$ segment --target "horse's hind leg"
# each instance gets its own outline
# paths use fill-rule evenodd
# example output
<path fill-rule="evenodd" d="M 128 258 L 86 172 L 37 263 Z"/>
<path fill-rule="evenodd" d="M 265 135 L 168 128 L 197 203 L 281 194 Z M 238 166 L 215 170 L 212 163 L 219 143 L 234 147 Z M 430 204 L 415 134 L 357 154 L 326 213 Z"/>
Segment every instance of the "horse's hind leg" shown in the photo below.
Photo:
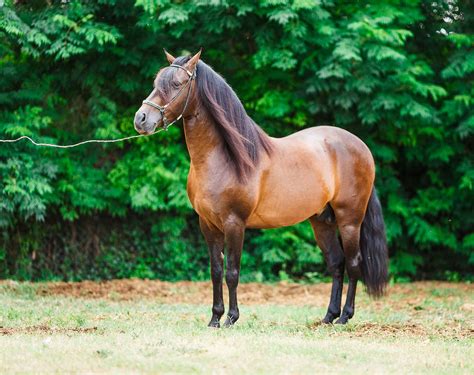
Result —
<path fill-rule="evenodd" d="M 334 319 L 339 317 L 341 312 L 341 301 L 343 284 L 344 268 L 344 255 L 339 241 L 337 237 L 337 228 L 333 216 L 329 218 L 324 215 L 313 216 L 310 221 L 313 228 L 317 243 L 323 252 L 328 268 L 333 277 L 330 301 L 326 315 L 323 320 L 323 323 L 332 323 Z"/>
<path fill-rule="evenodd" d="M 363 218 L 363 210 L 345 209 L 339 209 L 335 207 L 335 212 L 344 252 L 346 269 L 348 274 L 349 282 L 345 304 L 341 316 L 336 322 L 336 324 L 345 324 L 349 319 L 353 317 L 355 310 L 355 299 L 357 283 L 361 276 L 360 264 L 362 259 L 360 248 L 360 231 Z"/>

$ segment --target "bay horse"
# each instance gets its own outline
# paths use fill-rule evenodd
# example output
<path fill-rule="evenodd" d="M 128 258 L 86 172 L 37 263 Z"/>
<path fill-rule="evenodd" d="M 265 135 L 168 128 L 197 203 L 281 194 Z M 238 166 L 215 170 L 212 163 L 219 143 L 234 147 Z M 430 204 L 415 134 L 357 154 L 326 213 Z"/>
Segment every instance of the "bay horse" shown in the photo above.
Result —
<path fill-rule="evenodd" d="M 229 293 L 229 309 L 224 326 L 232 326 L 239 318 L 237 292 L 244 235 L 247 228 L 274 228 L 293 225 L 308 219 L 311 223 L 317 243 L 323 252 L 329 270 L 332 275 L 332 287 L 329 306 L 323 322 L 344 324 L 354 316 L 356 288 L 359 279 L 364 281 L 369 295 L 377 297 L 383 294 L 388 280 L 388 254 L 382 210 L 374 188 L 375 172 L 374 160 L 368 147 L 356 136 L 341 128 L 326 126 L 311 127 L 282 138 L 269 137 L 249 116 L 235 93 L 222 77 L 200 59 L 201 51 L 193 56 L 174 57 L 165 51 L 169 66 L 160 70 L 154 81 L 154 88 L 136 113 L 134 120 L 135 129 L 142 134 L 152 134 L 159 127 L 165 128 L 183 117 L 185 139 L 190 158 L 187 192 L 192 206 L 199 216 L 200 228 L 209 248 L 211 276 L 213 287 L 212 317 L 208 326 L 218 328 L 225 310 L 223 301 L 224 249 L 226 247 L 226 267 L 225 278 Z M 346 301 L 341 314 L 341 304 L 344 270 L 348 273 L 348 287 Z"/>

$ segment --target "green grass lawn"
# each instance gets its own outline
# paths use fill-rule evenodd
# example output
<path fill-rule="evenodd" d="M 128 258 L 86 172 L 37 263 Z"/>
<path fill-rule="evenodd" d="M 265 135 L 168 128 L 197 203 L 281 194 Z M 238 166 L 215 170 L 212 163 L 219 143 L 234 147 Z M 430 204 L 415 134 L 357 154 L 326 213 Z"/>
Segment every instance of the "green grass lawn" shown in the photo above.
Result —
<path fill-rule="evenodd" d="M 274 305 L 269 302 L 241 306 L 241 320 L 231 329 L 207 329 L 206 324 L 209 317 L 210 305 L 197 294 L 195 303 L 171 303 L 138 294 L 134 298 L 122 299 L 116 294 L 101 298 L 80 298 L 57 294 L 43 295 L 38 292 L 39 284 L 20 284 L 7 282 L 0 285 L 0 373 L 45 372 L 49 373 L 80 372 L 134 373 L 138 372 L 167 373 L 343 373 L 474 373 L 473 289 L 465 284 L 460 288 L 453 284 L 407 286 L 394 292 L 380 301 L 372 301 L 361 291 L 355 318 L 345 327 L 319 325 L 318 320 L 325 314 L 325 307 L 298 302 Z M 175 295 L 186 292 L 176 286 Z"/>

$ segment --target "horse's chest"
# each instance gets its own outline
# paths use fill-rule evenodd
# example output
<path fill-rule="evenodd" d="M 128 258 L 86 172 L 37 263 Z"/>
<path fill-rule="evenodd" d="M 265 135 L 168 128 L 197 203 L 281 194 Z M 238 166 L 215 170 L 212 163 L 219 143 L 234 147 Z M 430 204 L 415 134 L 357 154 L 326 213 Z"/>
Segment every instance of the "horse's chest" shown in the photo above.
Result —
<path fill-rule="evenodd" d="M 216 222 L 220 212 L 220 200 L 216 192 L 213 193 L 213 187 L 208 184 L 206 180 L 202 179 L 190 170 L 187 185 L 187 193 L 191 204 L 194 210 L 202 217 L 212 221 L 212 222 Z"/>
<path fill-rule="evenodd" d="M 195 211 L 201 216 L 207 211 L 209 210 L 209 205 L 205 203 L 205 201 L 202 186 L 199 186 L 199 184 L 192 172 L 190 171 L 188 178 L 187 185 L 187 193 L 191 204 Z"/>
<path fill-rule="evenodd" d="M 212 217 L 215 212 L 216 204 L 208 199 L 207 199 L 205 194 L 201 193 L 203 192 L 198 190 L 188 194 L 189 198 L 194 209 L 198 214 L 199 216 L 206 217 Z"/>
<path fill-rule="evenodd" d="M 220 174 L 219 176 L 215 175 L 204 178 L 191 169 L 188 177 L 187 190 L 188 196 L 195 211 L 202 217 L 212 222 L 219 228 L 229 215 L 237 215 L 242 218 L 247 218 L 255 207 L 256 203 L 255 190 L 237 183 L 232 175 L 224 173 Z"/>

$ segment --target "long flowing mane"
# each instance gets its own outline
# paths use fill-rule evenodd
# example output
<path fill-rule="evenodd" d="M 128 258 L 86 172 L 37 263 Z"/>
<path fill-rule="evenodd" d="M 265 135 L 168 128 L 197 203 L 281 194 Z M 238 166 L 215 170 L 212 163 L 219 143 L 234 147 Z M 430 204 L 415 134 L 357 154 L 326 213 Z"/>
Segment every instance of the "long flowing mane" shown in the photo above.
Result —
<path fill-rule="evenodd" d="M 271 153 L 272 147 L 269 137 L 247 114 L 241 102 L 233 90 L 220 75 L 204 62 L 199 61 L 197 65 L 196 80 L 198 99 L 203 107 L 207 110 L 215 124 L 224 144 L 224 150 L 227 154 L 229 160 L 234 166 L 239 180 L 245 180 L 249 173 L 255 168 L 261 157 L 262 152 Z M 176 59 L 173 64 L 184 65 L 191 57 L 184 56 Z"/>

